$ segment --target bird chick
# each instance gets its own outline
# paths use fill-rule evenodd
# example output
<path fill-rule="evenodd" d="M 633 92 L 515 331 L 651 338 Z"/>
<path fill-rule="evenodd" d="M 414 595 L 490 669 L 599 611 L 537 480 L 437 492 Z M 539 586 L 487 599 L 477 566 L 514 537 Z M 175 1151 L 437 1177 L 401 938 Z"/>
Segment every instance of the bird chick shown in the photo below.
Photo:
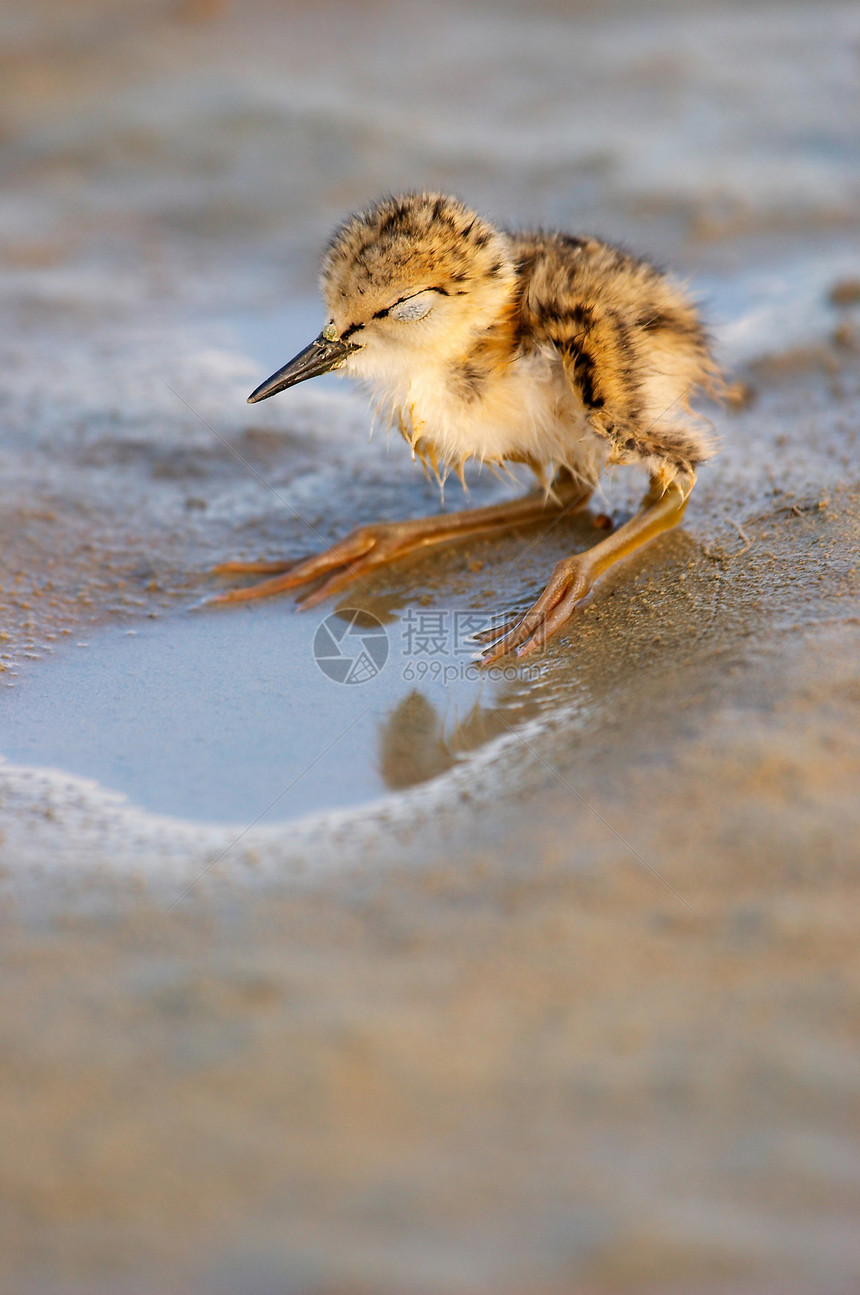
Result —
<path fill-rule="evenodd" d="M 300 605 L 312 606 L 376 567 L 426 545 L 560 516 L 583 507 L 607 464 L 640 463 L 650 474 L 650 487 L 639 514 L 591 548 L 558 563 L 544 592 L 525 615 L 486 633 L 485 663 L 512 651 L 521 656 L 541 646 L 567 619 L 607 569 L 680 521 L 700 463 L 712 450 L 701 422 L 690 410 L 689 399 L 697 388 L 712 389 L 718 377 L 701 322 L 685 291 L 650 264 L 594 238 L 544 231 L 509 233 L 495 228 L 456 199 L 433 192 L 385 198 L 367 210 L 351 216 L 337 229 L 324 255 L 321 284 L 329 319 L 318 338 L 248 397 L 255 403 L 318 374 L 336 370 L 368 383 L 379 405 L 441 484 L 471 458 L 490 465 L 525 464 L 534 472 L 540 488 L 518 500 L 429 518 L 363 526 L 330 549 L 296 564 L 230 564 L 224 569 L 280 572 L 273 579 L 222 595 L 222 602 L 265 596 L 327 577 Z"/>

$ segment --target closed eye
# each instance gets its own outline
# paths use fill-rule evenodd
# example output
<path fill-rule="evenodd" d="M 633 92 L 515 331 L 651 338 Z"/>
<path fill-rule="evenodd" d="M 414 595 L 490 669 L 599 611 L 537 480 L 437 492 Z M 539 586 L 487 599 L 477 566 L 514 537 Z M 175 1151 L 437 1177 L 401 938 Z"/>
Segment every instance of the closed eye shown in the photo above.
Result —
<path fill-rule="evenodd" d="M 414 322 L 426 316 L 436 304 L 435 297 L 439 295 L 448 296 L 446 289 L 434 287 L 405 298 L 393 304 L 385 313 L 392 318 L 402 322 Z"/>
<path fill-rule="evenodd" d="M 415 294 L 401 298 L 390 306 L 376 311 L 373 315 L 372 319 L 382 319 L 390 317 L 402 322 L 413 322 L 425 317 L 434 306 L 434 295 L 449 296 L 448 291 L 442 287 L 432 287 Z M 340 335 L 340 340 L 345 341 L 367 326 L 363 323 L 351 323 Z"/>
<path fill-rule="evenodd" d="M 389 314 L 391 318 L 404 322 L 413 322 L 425 317 L 430 311 L 435 303 L 430 292 L 425 292 L 398 303 L 390 308 Z"/>

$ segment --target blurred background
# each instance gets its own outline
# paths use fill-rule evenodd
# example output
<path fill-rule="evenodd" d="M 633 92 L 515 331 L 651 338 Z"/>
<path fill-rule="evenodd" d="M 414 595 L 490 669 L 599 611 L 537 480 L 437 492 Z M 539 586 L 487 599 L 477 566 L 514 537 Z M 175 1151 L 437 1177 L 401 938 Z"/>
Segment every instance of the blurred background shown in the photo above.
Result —
<path fill-rule="evenodd" d="M 306 550 L 294 508 L 330 539 L 362 520 L 436 510 L 438 499 L 404 454 L 385 457 L 384 437 L 368 445 L 366 399 L 331 380 L 248 410 L 246 393 L 314 336 L 323 321 L 315 283 L 321 246 L 343 213 L 391 190 L 451 190 L 503 225 L 552 224 L 621 241 L 689 278 L 741 394 L 717 424 L 724 452 L 704 470 L 683 529 L 663 550 L 654 582 L 638 570 L 633 601 L 607 598 L 556 668 L 549 714 L 579 690 L 616 706 L 583 740 L 558 725 L 479 806 L 465 790 L 419 869 L 404 812 L 384 866 L 348 827 L 337 840 L 341 869 L 314 887 L 289 830 L 269 840 L 269 889 L 223 867 L 169 913 L 148 888 L 149 849 L 80 791 L 60 810 L 33 788 L 2 793 L 4 884 L 22 891 L 2 904 L 4 1106 L 0 1276 L 10 1294 L 426 1295 L 683 1295 L 845 1295 L 860 1288 L 857 1149 L 856 842 L 856 594 L 860 129 L 860 8 L 855 0 L 389 0 L 4 0 L 0 12 L 0 684 L 23 662 L 36 686 L 47 655 L 103 626 L 188 610 L 216 560 Z M 204 830 L 167 824 L 152 851 L 211 862 Z M 501 589 L 518 597 L 550 569 L 543 549 Z M 629 661 L 650 671 L 652 711 L 623 691 Z M 626 837 L 692 901 L 686 909 L 632 859 Z M 471 599 L 478 578 L 450 557 L 451 587 Z M 402 773 L 401 746 L 389 739 L 390 787 Z M 276 642 L 284 603 L 259 615 Z M 619 831 L 583 810 L 579 789 Z M 112 869 L 134 847 L 137 873 Z"/>
<path fill-rule="evenodd" d="M 263 0 L 38 0 L 37 4 L 7 0 L 0 16 L 3 163 L 2 252 L 6 284 L 67 306 L 77 299 L 94 311 L 175 298 L 225 312 L 259 307 L 312 291 L 321 238 L 346 211 L 387 191 L 411 187 L 451 189 L 505 224 L 536 223 L 599 231 L 685 270 L 734 269 L 753 258 L 764 268 L 791 248 L 819 249 L 856 232 L 858 213 L 858 13 L 856 5 L 675 0 L 506 3 L 267 3 Z"/>

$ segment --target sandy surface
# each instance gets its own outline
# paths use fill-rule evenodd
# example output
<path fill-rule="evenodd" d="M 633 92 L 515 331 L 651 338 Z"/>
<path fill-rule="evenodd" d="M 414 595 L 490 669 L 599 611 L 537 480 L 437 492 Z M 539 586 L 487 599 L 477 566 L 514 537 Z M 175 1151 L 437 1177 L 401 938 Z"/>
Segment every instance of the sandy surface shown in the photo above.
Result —
<path fill-rule="evenodd" d="M 313 332 L 312 257 L 332 219 L 380 190 L 416 183 L 451 188 L 512 222 L 541 219 L 598 229 L 673 262 L 708 296 L 722 353 L 754 395 L 736 411 L 713 412 L 724 451 L 702 475 L 683 527 L 613 576 L 545 657 L 540 679 L 510 682 L 454 721 L 431 693 L 397 694 L 366 748 L 379 786 L 359 807 L 249 826 L 166 818 L 64 770 L 0 764 L 2 1154 L 0 1158 L 0 1285 L 14 1295 L 121 1292 L 138 1295 L 637 1292 L 842 1295 L 860 1286 L 858 861 L 860 746 L 860 529 L 858 293 L 851 285 L 860 212 L 856 133 L 860 19 L 853 5 L 444 6 L 113 3 L 6 5 L 0 24 L 4 326 L 0 386 L 1 753 L 3 712 L 85 643 L 154 623 L 163 642 L 197 624 L 202 671 L 214 637 L 196 604 L 218 559 L 306 550 L 306 523 L 332 537 L 364 518 L 434 510 L 437 503 L 406 456 L 369 443 L 363 398 L 333 385 L 248 413 L 243 396 Z M 532 598 L 558 556 L 591 540 L 585 520 L 530 547 L 522 535 L 418 559 L 383 574 L 355 598 L 384 619 L 448 596 L 489 611 Z M 208 730 L 255 719 L 240 676 Z M 313 698 L 296 692 L 291 741 L 315 751 Z M 599 506 L 622 518 L 639 485 L 618 475 Z M 285 643 L 296 652 L 313 637 L 283 603 Z M 277 612 L 266 611 L 259 633 L 278 634 Z"/>

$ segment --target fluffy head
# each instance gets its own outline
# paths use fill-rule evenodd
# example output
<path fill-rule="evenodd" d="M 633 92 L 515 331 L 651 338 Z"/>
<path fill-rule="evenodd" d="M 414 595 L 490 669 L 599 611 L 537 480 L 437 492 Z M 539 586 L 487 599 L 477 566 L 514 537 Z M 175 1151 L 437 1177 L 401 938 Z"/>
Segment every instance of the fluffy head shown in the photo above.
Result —
<path fill-rule="evenodd" d="M 454 198 L 435 193 L 418 193 L 385 198 L 365 211 L 351 216 L 336 230 L 323 260 L 321 286 L 329 314 L 331 335 L 359 347 L 348 359 L 345 369 L 359 376 L 386 378 L 399 368 L 409 371 L 419 350 L 424 364 L 437 358 L 442 365 L 466 353 L 477 336 L 496 322 L 513 299 L 516 275 L 509 239 Z"/>

